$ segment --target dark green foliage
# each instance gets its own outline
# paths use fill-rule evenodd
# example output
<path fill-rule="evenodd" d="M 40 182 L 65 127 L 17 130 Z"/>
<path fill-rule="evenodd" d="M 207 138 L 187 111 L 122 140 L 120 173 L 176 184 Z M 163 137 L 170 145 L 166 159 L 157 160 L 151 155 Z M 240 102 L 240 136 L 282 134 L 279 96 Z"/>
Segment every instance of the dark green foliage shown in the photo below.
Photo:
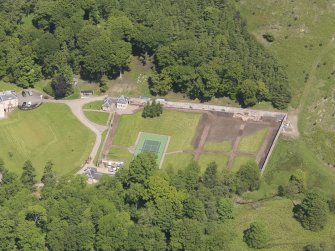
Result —
<path fill-rule="evenodd" d="M 13 182 L 17 177 L 17 175 L 15 173 L 8 171 L 5 167 L 4 161 L 1 158 L 0 161 L 0 174 L 1 178 L 0 181 L 0 185 L 3 184 L 9 184 Z"/>
<path fill-rule="evenodd" d="M 233 202 L 231 199 L 227 198 L 223 198 L 219 200 L 218 205 L 218 210 L 217 208 L 219 220 L 222 222 L 224 222 L 229 219 L 233 219 L 233 206 L 234 208 Z"/>
<path fill-rule="evenodd" d="M 202 177 L 202 181 L 204 185 L 205 186 L 209 188 L 214 188 L 218 183 L 218 177 L 217 164 L 214 162 L 210 162 L 212 163 L 209 163 Z"/>
<path fill-rule="evenodd" d="M 108 90 L 108 86 L 107 85 L 108 81 L 108 77 L 105 75 L 103 75 L 102 78 L 101 78 L 99 83 L 100 91 L 104 93 L 105 92 Z"/>
<path fill-rule="evenodd" d="M 156 103 L 156 102 L 157 101 L 153 100 L 150 105 L 149 101 L 144 108 L 142 112 L 142 117 L 145 118 L 151 118 L 158 117 L 162 114 L 163 110 L 162 105 L 160 103 Z"/>
<path fill-rule="evenodd" d="M 143 183 L 153 174 L 156 169 L 158 169 L 156 158 L 154 154 L 150 153 L 141 153 L 130 163 L 128 176 L 130 182 Z"/>
<path fill-rule="evenodd" d="M 260 170 L 258 166 L 255 162 L 250 162 L 246 164 L 241 166 L 240 170 L 236 173 L 236 175 L 238 182 L 237 192 L 240 194 L 247 191 L 253 191 L 258 189 L 260 184 Z"/>
<path fill-rule="evenodd" d="M 243 238 L 244 242 L 246 242 L 248 246 L 254 248 L 259 249 L 264 248 L 267 244 L 269 239 L 268 237 L 266 228 L 260 223 L 259 222 L 255 222 L 251 224 L 249 228 L 244 231 L 244 235 Z"/>
<path fill-rule="evenodd" d="M 31 161 L 29 160 L 28 160 L 24 162 L 23 167 L 23 171 L 21 176 L 20 179 L 23 185 L 30 190 L 34 192 L 35 188 L 34 186 L 36 182 L 36 172 L 34 167 L 33 166 Z"/>
<path fill-rule="evenodd" d="M 304 172 L 300 169 L 297 169 L 294 174 L 291 175 L 288 185 L 278 187 L 278 195 L 280 196 L 284 196 L 290 198 L 291 198 L 295 195 L 300 194 L 305 192 L 306 188 L 306 183 L 305 176 Z"/>
<path fill-rule="evenodd" d="M 172 250 L 202 250 L 203 240 L 202 241 L 203 232 L 203 228 L 200 223 L 195 220 L 187 219 L 183 219 L 185 220 L 181 220 L 175 221 L 171 230 L 171 239 L 170 243 Z"/>
<path fill-rule="evenodd" d="M 73 88 L 71 82 L 68 80 L 67 80 L 65 76 L 61 75 L 62 76 L 58 76 L 52 79 L 51 86 L 52 90 L 53 88 L 53 93 L 55 97 L 57 99 L 66 97 L 73 93 Z"/>
<path fill-rule="evenodd" d="M 162 170 L 158 169 L 155 156 L 149 153 L 143 153 L 134 158 L 128 169 L 122 169 L 113 177 L 105 176 L 95 185 L 87 185 L 86 177 L 78 176 L 61 177 L 56 181 L 51 162 L 47 162 L 42 180 L 46 185 L 41 191 L 39 199 L 30 191 L 20 185 L 19 180 L 14 180 L 10 183 L 1 183 L 0 188 L 0 241 L 0 249 L 8 250 L 123 250 L 232 250 L 231 241 L 236 237 L 227 221 L 233 218 L 233 200 L 228 198 L 236 190 L 227 188 L 235 183 L 231 181 L 233 176 L 217 175 L 216 164 L 211 162 L 205 175 L 206 186 L 201 178 L 199 165 L 195 162 L 191 163 L 178 173 L 168 175 Z M 32 173 L 33 169 L 31 164 L 28 160 L 25 164 L 25 173 Z M 4 171 L 4 164 L 0 161 L 0 168 Z M 225 187 L 224 192 L 220 192 L 221 187 Z M 26 174 L 22 177 L 35 177 Z"/>
<path fill-rule="evenodd" d="M 310 244 L 304 247 L 303 251 L 329 251 L 333 250 L 334 247 L 330 247 L 332 246 L 325 244 L 327 243 L 320 243 L 318 244 Z"/>
<path fill-rule="evenodd" d="M 335 213 L 335 197 L 332 197 L 329 201 L 328 199 L 328 204 L 330 212 Z"/>
<path fill-rule="evenodd" d="M 257 101 L 270 100 L 276 108 L 286 108 L 291 99 L 285 70 L 269 52 L 259 44 L 247 30 L 246 23 L 235 6 L 234 1 L 227 0 L 221 1 L 167 1 L 163 4 L 159 1 L 146 0 L 142 1 L 121 0 L 92 0 L 88 1 L 76 0 L 69 2 L 62 0 L 49 1 L 43 0 L 11 2 L 6 0 L 6 4 L 1 5 L 0 12 L 1 27 L 0 32 L 0 79 L 27 88 L 42 78 L 53 78 L 63 74 L 68 81 L 72 81 L 71 74 L 76 73 L 89 80 L 99 81 L 104 74 L 113 79 L 127 69 L 131 54 L 144 58 L 153 57 L 156 71 L 150 78 L 150 89 L 153 94 L 164 95 L 171 91 L 184 93 L 190 97 L 206 101 L 214 97 L 228 97 L 239 100 L 243 106 L 251 106 Z M 263 82 L 269 95 L 265 96 L 256 94 L 254 86 L 239 88 L 247 80 Z M 267 33 L 263 35 L 269 42 L 274 40 L 273 34 Z M 106 87 L 102 85 L 101 92 L 105 91 Z M 29 14 L 29 18 L 24 18 Z"/>
<path fill-rule="evenodd" d="M 306 196 L 302 202 L 294 207 L 294 216 L 301 224 L 305 228 L 312 231 L 319 231 L 323 229 L 327 223 L 328 213 L 329 209 L 327 203 L 325 199 L 321 193 L 317 191 L 310 191 Z"/>
<path fill-rule="evenodd" d="M 48 161 L 45 166 L 42 178 L 41 177 L 41 182 L 45 185 L 43 186 L 48 186 L 52 187 L 56 185 L 57 179 L 56 174 L 53 170 L 53 166 L 54 164 L 50 161 Z"/>
<path fill-rule="evenodd" d="M 263 33 L 263 37 L 266 41 L 271 43 L 271 42 L 275 41 L 274 35 L 272 33 L 268 32 L 267 31 L 264 35 Z"/>

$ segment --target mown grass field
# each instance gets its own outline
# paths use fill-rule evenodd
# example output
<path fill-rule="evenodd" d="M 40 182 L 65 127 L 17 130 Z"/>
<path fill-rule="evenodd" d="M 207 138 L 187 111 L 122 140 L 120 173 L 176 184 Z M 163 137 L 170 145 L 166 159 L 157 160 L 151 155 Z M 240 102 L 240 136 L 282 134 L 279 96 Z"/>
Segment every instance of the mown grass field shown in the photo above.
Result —
<path fill-rule="evenodd" d="M 227 152 L 231 150 L 232 146 L 231 141 L 225 141 L 223 142 L 206 142 L 203 148 L 204 151 L 225 151 Z"/>
<path fill-rule="evenodd" d="M 249 162 L 255 162 L 255 157 L 250 156 L 246 156 L 240 155 L 241 156 L 236 156 L 233 162 L 232 168 L 230 169 L 234 172 L 237 172 L 240 168 L 243 165 L 247 164 Z"/>
<path fill-rule="evenodd" d="M 93 133 L 79 122 L 74 116 L 66 105 L 47 103 L 34 110 L 28 111 L 20 111 L 18 110 L 11 114 L 9 118 L 0 121 L 0 140 L 1 144 L 0 151 L 0 156 L 5 162 L 7 168 L 19 174 L 21 170 L 24 161 L 30 159 L 35 167 L 38 177 L 41 177 L 45 163 L 49 160 L 55 163 L 55 170 L 58 175 L 62 175 L 75 172 L 88 156 L 92 148 L 94 141 L 94 137 Z"/>
<path fill-rule="evenodd" d="M 83 109 L 94 110 L 101 110 L 102 102 L 103 101 L 94 101 L 86 104 L 84 104 Z"/>
<path fill-rule="evenodd" d="M 181 150 L 193 150 L 192 141 L 193 137 L 195 134 L 197 126 L 201 116 L 200 113 L 183 112 L 167 110 L 164 110 L 163 114 L 157 118 L 142 118 L 141 111 L 131 115 L 122 115 L 113 141 L 114 145 L 128 146 L 133 146 L 137 138 L 139 132 L 153 133 L 171 136 L 171 137 L 167 152 Z"/>
<path fill-rule="evenodd" d="M 127 148 L 111 148 L 108 154 L 108 159 L 115 160 L 124 161 L 126 165 L 127 166 L 128 166 L 133 157 L 133 154 L 130 153 Z"/>
<path fill-rule="evenodd" d="M 109 115 L 109 113 L 107 112 L 88 111 L 87 111 L 84 111 L 85 116 L 91 121 L 97 124 L 102 125 L 106 125 L 108 121 Z"/>
<path fill-rule="evenodd" d="M 193 159 L 193 155 L 190 153 L 177 153 L 175 154 L 171 154 L 165 155 L 164 160 L 162 167 L 162 169 L 164 169 L 173 168 L 175 171 L 184 169 Z"/>
<path fill-rule="evenodd" d="M 201 173 L 204 173 L 209 163 L 213 162 L 217 162 L 216 163 L 218 167 L 218 171 L 220 172 L 227 169 L 228 156 L 227 155 L 219 154 L 202 154 L 199 159 L 198 162 L 201 168 Z"/>
<path fill-rule="evenodd" d="M 253 134 L 245 136 L 242 137 L 240 142 L 238 146 L 238 150 L 241 152 L 257 152 L 260 148 L 263 143 L 266 136 L 268 132 L 268 129 L 266 128 L 261 130 L 260 130 Z"/>

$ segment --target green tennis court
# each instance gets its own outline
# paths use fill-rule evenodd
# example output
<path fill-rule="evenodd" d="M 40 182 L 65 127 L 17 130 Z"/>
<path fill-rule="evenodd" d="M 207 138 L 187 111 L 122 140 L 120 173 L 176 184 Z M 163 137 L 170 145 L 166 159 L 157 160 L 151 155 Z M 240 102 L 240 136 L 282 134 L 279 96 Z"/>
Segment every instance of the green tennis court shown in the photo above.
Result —
<path fill-rule="evenodd" d="M 170 138 L 170 136 L 155 134 L 140 132 L 137 139 L 134 155 L 135 156 L 141 153 L 145 152 L 149 152 L 153 153 L 158 156 L 157 157 L 157 162 L 160 168 L 163 161 L 163 158 L 169 142 Z"/>

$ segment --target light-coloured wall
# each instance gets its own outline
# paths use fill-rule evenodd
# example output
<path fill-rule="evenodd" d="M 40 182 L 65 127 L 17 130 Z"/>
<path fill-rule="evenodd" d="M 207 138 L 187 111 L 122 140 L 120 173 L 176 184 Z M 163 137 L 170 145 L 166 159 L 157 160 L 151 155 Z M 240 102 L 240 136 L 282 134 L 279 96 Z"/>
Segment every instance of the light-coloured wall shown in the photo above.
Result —
<path fill-rule="evenodd" d="M 1 102 L 0 105 L 0 119 L 5 118 L 4 106 Z"/>
<path fill-rule="evenodd" d="M 13 100 L 8 100 L 0 102 L 3 104 L 5 110 L 8 111 L 8 109 L 10 109 L 14 108 L 18 106 L 18 99 L 11 99 Z"/>

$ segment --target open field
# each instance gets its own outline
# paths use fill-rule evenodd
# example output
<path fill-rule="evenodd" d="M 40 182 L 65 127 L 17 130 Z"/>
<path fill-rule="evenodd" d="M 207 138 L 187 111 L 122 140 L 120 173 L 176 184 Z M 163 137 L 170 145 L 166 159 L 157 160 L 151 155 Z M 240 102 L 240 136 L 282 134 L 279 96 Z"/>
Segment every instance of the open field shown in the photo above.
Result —
<path fill-rule="evenodd" d="M 335 222 L 335 216 L 330 214 L 328 223 L 324 230 L 316 232 L 305 230 L 300 224 L 300 223 L 293 218 L 293 205 L 290 200 L 278 198 L 270 201 L 260 202 L 242 205 L 237 205 L 235 209 L 235 218 L 233 221 L 234 226 L 238 235 L 234 243 L 232 246 L 233 250 L 255 250 L 249 248 L 243 241 L 243 231 L 248 228 L 250 224 L 256 220 L 263 222 L 267 229 L 270 239 L 268 246 L 263 250 L 280 251 L 303 250 L 302 248 L 308 244 L 313 243 L 318 243 L 322 242 L 333 243 L 333 237 L 335 234 L 335 229 L 333 225 Z"/>
<path fill-rule="evenodd" d="M 231 150 L 232 146 L 232 145 L 231 141 L 216 142 L 212 142 L 208 141 L 204 144 L 203 150 L 206 151 L 224 151 L 229 152 Z"/>
<path fill-rule="evenodd" d="M 234 172 L 237 172 L 241 166 L 246 164 L 251 161 L 255 162 L 256 161 L 255 157 L 251 156 L 245 156 L 239 155 L 241 156 L 238 156 L 234 159 L 232 169 L 230 169 Z"/>
<path fill-rule="evenodd" d="M 218 171 L 220 172 L 227 169 L 228 156 L 227 155 L 219 154 L 202 154 L 199 159 L 198 162 L 201 168 L 201 173 L 204 173 L 209 163 L 215 161 L 218 166 Z"/>
<path fill-rule="evenodd" d="M 88 103 L 83 106 L 83 109 L 94 110 L 101 110 L 102 105 L 102 101 L 95 101 Z"/>
<path fill-rule="evenodd" d="M 23 88 L 18 87 L 17 85 L 6 83 L 2 81 L 0 81 L 0 91 L 7 90 L 11 90 L 18 91 L 22 89 Z"/>
<path fill-rule="evenodd" d="M 193 159 L 193 155 L 190 153 L 177 153 L 173 154 L 166 154 L 164 160 L 162 167 L 162 169 L 165 169 L 172 168 L 177 171 L 178 170 L 184 169 L 192 160 Z"/>
<path fill-rule="evenodd" d="M 139 132 L 143 132 L 161 134 L 171 136 L 171 139 L 169 144 L 168 151 L 185 150 L 192 150 L 192 138 L 195 133 L 198 122 L 202 114 L 198 113 L 184 112 L 179 112 L 167 110 L 164 110 L 163 114 L 158 118 L 150 118 L 144 119 L 141 115 L 141 111 L 131 115 L 122 115 L 113 141 L 113 145 L 129 146 L 133 146 L 135 143 Z"/>
<path fill-rule="evenodd" d="M 10 118 L 0 121 L 0 140 L 1 144 L 0 151 L 0 156 L 5 162 L 7 168 L 17 173 L 20 173 L 24 161 L 30 159 L 36 169 L 39 178 L 42 174 L 45 163 L 50 159 L 55 165 L 55 171 L 60 175 L 71 173 L 76 171 L 88 156 L 94 143 L 94 137 L 93 133 L 79 122 L 72 114 L 65 104 L 44 104 L 40 107 L 34 110 L 28 111 L 16 111 L 10 115 Z"/>
<path fill-rule="evenodd" d="M 262 129 L 253 134 L 245 136 L 242 136 L 241 140 L 238 146 L 238 150 L 241 152 L 258 152 L 268 132 L 268 130 L 269 129 L 265 128 L 263 129 Z"/>
<path fill-rule="evenodd" d="M 107 112 L 88 111 L 87 111 L 84 111 L 85 116 L 91 121 L 97 124 L 102 125 L 106 125 L 108 121 L 109 115 L 109 113 Z"/>

